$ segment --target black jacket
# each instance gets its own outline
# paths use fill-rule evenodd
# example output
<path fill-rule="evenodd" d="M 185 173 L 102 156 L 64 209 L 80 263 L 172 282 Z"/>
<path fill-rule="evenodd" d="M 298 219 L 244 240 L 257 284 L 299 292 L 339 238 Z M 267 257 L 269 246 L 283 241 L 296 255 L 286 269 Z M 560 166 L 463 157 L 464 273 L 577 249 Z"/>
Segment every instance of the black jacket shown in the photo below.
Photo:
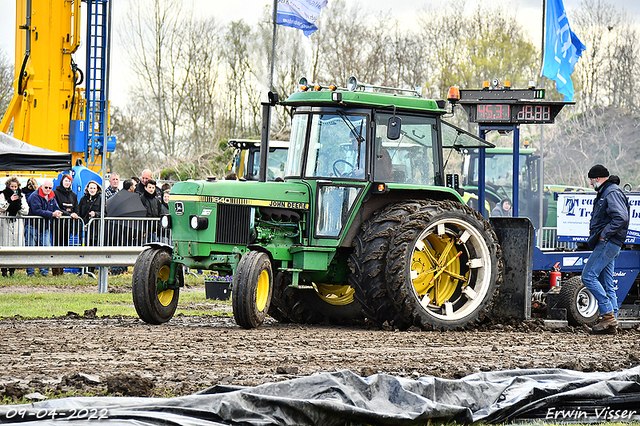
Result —
<path fill-rule="evenodd" d="M 95 212 L 94 218 L 100 218 L 101 202 L 102 197 L 100 187 L 99 187 L 97 193 L 92 197 L 85 188 L 85 195 L 81 199 L 79 205 L 80 212 L 79 214 L 85 224 L 92 218 L 90 214 L 91 210 Z"/>
<path fill-rule="evenodd" d="M 161 202 L 159 198 L 155 195 L 150 194 L 145 191 L 143 194 L 140 194 L 141 202 L 145 207 L 147 211 L 146 217 L 160 217 L 161 211 Z"/>
<path fill-rule="evenodd" d="M 599 240 L 601 235 L 605 241 L 610 241 L 620 246 L 624 244 L 629 224 L 629 204 L 625 195 L 615 182 L 615 175 L 611 178 L 604 182 L 600 188 L 594 201 L 589 230 L 590 232 L 588 242 L 589 246 L 593 251 Z"/>
<path fill-rule="evenodd" d="M 143 182 L 139 182 L 136 186 L 135 188 L 135 192 L 139 194 L 141 196 L 145 194 L 146 192 L 145 187 L 146 186 L 141 183 Z M 160 188 L 156 186 L 155 192 L 156 190 L 156 196 L 161 197 Z"/>
<path fill-rule="evenodd" d="M 79 214 L 79 206 L 77 196 L 72 190 L 71 188 L 66 188 L 59 184 L 54 191 L 55 195 L 59 208 L 63 213 L 64 216 L 69 216 L 73 213 Z"/>
<path fill-rule="evenodd" d="M 22 205 L 22 199 L 23 195 L 19 187 L 17 191 L 18 199 L 14 201 L 10 200 L 14 193 L 10 188 L 5 188 L 2 192 L 3 195 L 8 204 L 8 207 L 6 212 L 8 216 L 17 216 L 17 213 L 21 211 Z"/>

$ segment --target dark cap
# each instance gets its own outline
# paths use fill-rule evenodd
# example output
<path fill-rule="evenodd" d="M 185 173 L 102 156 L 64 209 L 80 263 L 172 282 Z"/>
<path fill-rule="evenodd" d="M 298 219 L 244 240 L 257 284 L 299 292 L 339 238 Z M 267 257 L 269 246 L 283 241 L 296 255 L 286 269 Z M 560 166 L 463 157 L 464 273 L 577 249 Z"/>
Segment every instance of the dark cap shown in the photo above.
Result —
<path fill-rule="evenodd" d="M 609 172 L 603 165 L 597 164 L 596 164 L 589 170 L 588 174 L 588 178 L 592 179 L 602 177 L 607 177 L 609 176 Z"/>

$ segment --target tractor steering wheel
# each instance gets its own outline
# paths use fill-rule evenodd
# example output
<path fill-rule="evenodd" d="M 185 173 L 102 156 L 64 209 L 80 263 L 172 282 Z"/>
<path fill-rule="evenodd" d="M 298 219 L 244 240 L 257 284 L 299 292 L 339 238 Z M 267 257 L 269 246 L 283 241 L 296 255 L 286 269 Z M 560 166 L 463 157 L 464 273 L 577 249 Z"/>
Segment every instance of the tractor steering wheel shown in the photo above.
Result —
<path fill-rule="evenodd" d="M 354 168 L 354 166 L 346 160 L 338 159 L 333 164 L 333 169 L 334 175 L 340 177 L 348 175 L 352 173 Z M 350 171 L 340 172 L 337 167 L 338 163 L 343 163 L 352 168 Z"/>

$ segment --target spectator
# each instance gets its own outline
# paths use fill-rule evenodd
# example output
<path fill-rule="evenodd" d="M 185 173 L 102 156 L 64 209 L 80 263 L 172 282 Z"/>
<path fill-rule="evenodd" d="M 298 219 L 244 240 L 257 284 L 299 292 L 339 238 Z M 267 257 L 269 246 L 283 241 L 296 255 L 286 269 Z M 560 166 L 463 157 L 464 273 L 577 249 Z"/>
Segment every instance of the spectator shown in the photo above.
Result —
<path fill-rule="evenodd" d="M 141 200 L 147 212 L 146 215 L 147 218 L 159 218 L 161 213 L 161 199 L 157 196 L 156 181 L 150 178 L 146 181 L 144 194 L 140 195 Z M 157 241 L 157 227 L 158 223 L 149 221 L 147 224 L 147 232 L 144 233 L 149 236 L 148 241 L 149 242 Z"/>
<path fill-rule="evenodd" d="M 52 218 L 60 218 L 63 214 L 58 205 L 53 190 L 53 183 L 51 179 L 47 178 L 41 186 L 29 196 L 28 201 L 30 211 L 30 215 L 43 217 L 43 220 L 31 220 L 26 222 L 26 246 L 51 246 L 51 238 L 50 227 Z M 47 277 L 49 273 L 49 268 L 40 268 L 40 274 Z M 27 277 L 33 277 L 35 272 L 33 268 L 27 268 Z"/>
<path fill-rule="evenodd" d="M 31 194 L 32 193 L 37 190 L 39 185 L 36 179 L 32 177 L 33 178 L 29 178 L 25 187 L 23 190 L 23 194 L 24 194 L 26 199 L 28 200 L 28 199 Z"/>
<path fill-rule="evenodd" d="M 512 217 L 511 202 L 510 198 L 503 198 L 494 208 L 491 212 L 491 217 Z"/>
<path fill-rule="evenodd" d="M 80 215 L 85 224 L 89 222 L 91 219 L 100 217 L 101 205 L 101 188 L 99 184 L 92 180 L 87 185 L 85 189 L 84 194 L 80 201 Z M 88 245 L 97 246 L 98 226 L 93 226 L 88 232 Z"/>
<path fill-rule="evenodd" d="M 77 221 L 71 221 L 79 218 L 78 214 L 79 210 L 77 197 L 75 193 L 72 189 L 72 183 L 73 179 L 70 174 L 64 174 L 59 184 L 54 191 L 56 201 L 65 218 L 55 222 L 52 230 L 53 242 L 53 246 L 68 246 L 71 235 L 75 235 L 79 234 L 80 227 Z M 52 273 L 54 276 L 63 275 L 63 268 L 53 268 Z"/>
<path fill-rule="evenodd" d="M 0 194 L 0 216 L 5 216 L 14 217 L 28 215 L 29 209 L 25 196 L 20 189 L 20 184 L 17 178 L 14 176 L 6 180 L 6 188 Z M 19 246 L 21 235 L 24 235 L 22 222 L 15 219 L 6 219 L 0 220 L 1 235 L 2 239 L 0 245 L 5 246 Z M 13 276 L 16 268 L 1 268 L 2 277 L 7 277 L 7 274 Z"/>
<path fill-rule="evenodd" d="M 119 174 L 117 173 L 111 173 L 109 183 L 110 181 L 110 185 L 105 189 L 105 201 L 108 201 L 111 197 L 117 193 L 119 189 L 120 179 Z"/>
<path fill-rule="evenodd" d="M 171 189 L 171 184 L 167 182 L 166 182 L 162 185 L 160 193 L 161 192 L 162 193 Z"/>
<path fill-rule="evenodd" d="M 152 179 L 147 179 L 144 189 L 145 189 L 145 193 L 140 195 L 141 200 L 147 211 L 146 217 L 160 217 L 161 206 L 161 202 L 160 198 L 156 194 L 156 181 Z"/>
<path fill-rule="evenodd" d="M 169 214 L 169 209 L 168 204 L 170 197 L 170 190 L 166 190 L 163 192 L 163 196 L 161 204 L 161 209 L 160 216 Z"/>
<path fill-rule="evenodd" d="M 152 173 L 150 169 L 146 169 L 142 171 L 140 178 L 140 182 L 136 186 L 135 192 L 139 193 L 140 195 L 144 195 L 146 191 L 146 186 L 148 181 L 152 180 Z M 157 198 L 161 196 L 159 188 L 156 187 L 156 184 L 154 184 L 155 189 Z"/>
<path fill-rule="evenodd" d="M 123 190 L 131 192 L 135 192 L 136 184 L 134 180 L 132 179 L 126 179 L 123 183 Z"/>

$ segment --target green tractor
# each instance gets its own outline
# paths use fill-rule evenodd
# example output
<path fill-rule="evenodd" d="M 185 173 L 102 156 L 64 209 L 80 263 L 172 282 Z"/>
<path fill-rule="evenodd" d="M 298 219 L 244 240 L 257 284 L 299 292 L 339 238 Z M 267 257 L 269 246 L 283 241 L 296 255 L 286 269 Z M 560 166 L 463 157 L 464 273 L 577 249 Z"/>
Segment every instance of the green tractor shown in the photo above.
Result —
<path fill-rule="evenodd" d="M 175 312 L 183 279 L 183 266 L 233 276 L 232 303 L 236 324 L 248 329 L 260 326 L 268 314 L 280 322 L 346 324 L 366 321 L 395 328 L 450 329 L 473 323 L 487 311 L 501 280 L 501 250 L 494 231 L 478 212 L 464 204 L 456 175 L 444 175 L 443 149 L 459 150 L 494 146 L 442 120 L 447 111 L 445 101 L 424 99 L 413 91 L 366 86 L 351 77 L 348 89 L 300 90 L 281 103 L 293 110 L 290 141 L 283 181 L 268 182 L 264 173 L 259 180 L 242 182 L 222 180 L 178 182 L 171 188 L 170 215 L 161 218 L 162 227 L 171 228 L 173 245 L 154 244 L 142 252 L 133 270 L 133 300 L 140 318 L 153 325 L 169 321 Z M 279 102 L 270 95 L 271 105 L 263 104 L 263 120 L 269 124 L 270 108 Z M 263 150 L 268 148 L 268 135 L 263 134 Z"/>
<path fill-rule="evenodd" d="M 260 157 L 260 140 L 238 139 L 231 139 L 228 143 L 228 147 L 233 149 L 233 157 L 227 168 L 229 173 L 234 173 L 238 179 L 251 180 L 258 180 Z M 267 172 L 267 181 L 275 181 L 276 179 L 283 178 L 289 143 L 286 141 L 270 141 L 269 152 L 269 169 Z"/>

